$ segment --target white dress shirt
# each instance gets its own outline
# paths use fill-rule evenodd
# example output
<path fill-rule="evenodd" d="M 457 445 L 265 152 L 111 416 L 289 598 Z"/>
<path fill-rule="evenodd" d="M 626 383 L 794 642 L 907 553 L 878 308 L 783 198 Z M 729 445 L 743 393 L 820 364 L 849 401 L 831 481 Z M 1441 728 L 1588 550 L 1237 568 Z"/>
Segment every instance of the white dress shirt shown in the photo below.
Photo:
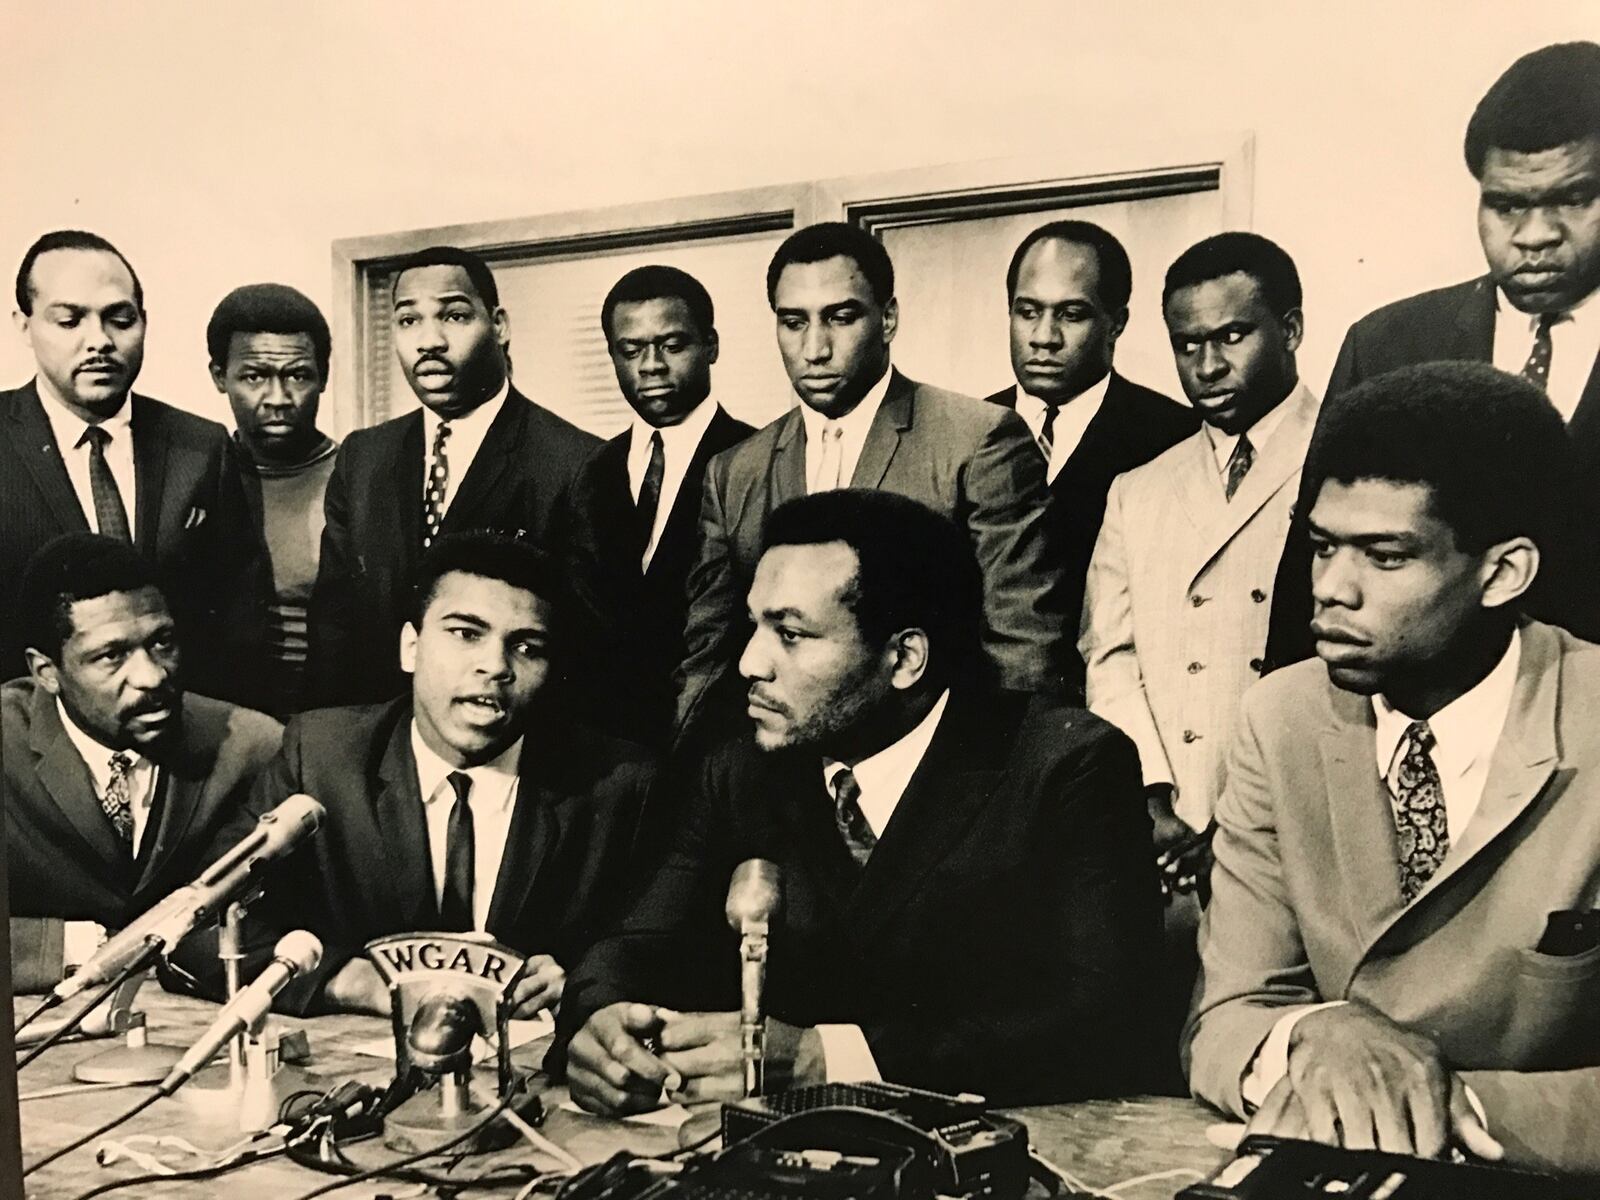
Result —
<path fill-rule="evenodd" d="M 448 471 L 444 500 L 440 510 L 441 519 L 448 510 L 490 427 L 506 402 L 509 394 L 509 379 L 496 395 L 466 415 L 448 420 L 449 432 L 444 448 Z M 442 418 L 424 405 L 422 410 L 424 425 L 422 476 L 420 495 L 426 495 L 432 464 L 434 440 Z"/>
<path fill-rule="evenodd" d="M 445 884 L 449 821 L 456 795 L 447 777 L 459 770 L 473 781 L 467 800 L 473 819 L 474 849 L 474 883 L 472 905 L 475 931 L 485 931 L 514 811 L 518 785 L 518 769 L 523 742 L 520 738 L 491 762 L 472 768 L 454 768 L 426 745 L 414 720 L 411 729 L 411 742 L 418 772 L 419 792 L 423 799 L 436 904 L 442 904 Z"/>
<path fill-rule="evenodd" d="M 1052 430 L 1051 453 L 1047 469 L 1047 480 L 1052 483 L 1081 441 L 1086 429 L 1103 405 L 1108 391 L 1110 376 L 1109 371 L 1103 378 L 1073 398 L 1061 403 Z M 1045 402 L 1025 391 L 1019 384 L 1016 394 L 1016 411 L 1028 426 L 1037 442 L 1040 437 L 1048 409 Z"/>
<path fill-rule="evenodd" d="M 90 477 L 90 450 L 88 442 L 82 440 L 88 423 L 66 406 L 45 376 L 39 375 L 36 382 L 42 404 L 71 483 L 91 530 L 100 533 Z M 136 529 L 136 481 L 132 442 L 131 395 L 114 415 L 97 423 L 110 436 L 105 451 L 105 459 L 118 489 L 131 531 Z"/>
<path fill-rule="evenodd" d="M 1571 420 L 1600 354 L 1600 303 L 1593 292 L 1550 328 L 1552 350 L 1546 391 L 1550 400 L 1566 420 Z M 1497 310 L 1494 323 L 1493 366 L 1519 376 L 1531 354 L 1539 316 L 1520 312 L 1496 289 Z"/>
<path fill-rule="evenodd" d="M 858 762 L 851 770 L 860 789 L 858 804 L 875 837 L 882 837 L 910 781 L 925 756 L 950 698 L 946 689 L 919 724 L 893 744 Z M 851 1024 L 826 1024 L 817 1026 L 822 1045 L 827 1082 L 881 1081 L 881 1075 L 861 1027 Z M 836 776 L 847 768 L 846 764 L 831 760 L 824 760 L 824 782 L 831 797 Z"/>
<path fill-rule="evenodd" d="M 848 487 L 874 419 L 885 397 L 892 375 L 892 369 L 886 369 L 882 377 L 850 412 L 837 419 L 828 418 L 802 401 L 799 408 L 806 433 L 806 476 L 808 493 L 833 488 L 832 480 L 820 485 L 817 477 L 822 458 L 825 431 L 837 428 L 841 431 L 841 461 L 838 487 Z"/>
<path fill-rule="evenodd" d="M 641 570 L 647 570 L 695 453 L 718 408 L 716 401 L 706 398 L 677 425 L 656 428 L 636 415 L 631 422 L 627 466 L 632 497 L 637 504 L 651 456 L 651 438 L 656 433 L 661 434 L 664 467 L 659 501 L 652 530 L 641 561 Z"/>
<path fill-rule="evenodd" d="M 1293 399 L 1303 385 L 1297 384 L 1287 397 L 1241 434 L 1228 434 L 1207 423 L 1201 424 L 1210 442 L 1220 479 L 1226 480 L 1228 465 L 1241 436 L 1248 436 L 1257 459 L 1280 424 Z"/>
<path fill-rule="evenodd" d="M 1521 633 L 1514 630 L 1508 647 L 1498 664 L 1475 686 L 1426 719 L 1436 742 L 1430 753 L 1440 778 L 1451 848 L 1446 854 L 1445 864 L 1479 808 L 1493 753 L 1498 743 L 1511 706 L 1520 661 Z M 1262 1044 L 1243 1082 L 1242 1093 L 1246 1102 L 1257 1107 L 1287 1071 L 1288 1046 L 1294 1026 L 1307 1014 L 1345 1001 L 1330 1001 L 1287 1008 Z M 1374 745 L 1377 775 L 1386 781 L 1393 797 L 1395 762 L 1405 731 L 1414 720 L 1393 707 L 1381 694 L 1371 699 L 1376 724 Z"/>

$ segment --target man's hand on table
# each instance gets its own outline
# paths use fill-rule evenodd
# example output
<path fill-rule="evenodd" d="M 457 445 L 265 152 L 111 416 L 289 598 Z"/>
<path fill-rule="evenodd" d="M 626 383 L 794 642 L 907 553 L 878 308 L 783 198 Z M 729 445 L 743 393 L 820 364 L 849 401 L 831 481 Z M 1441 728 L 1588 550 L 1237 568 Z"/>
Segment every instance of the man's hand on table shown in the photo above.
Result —
<path fill-rule="evenodd" d="M 322 993 L 323 1005 L 329 1010 L 343 1012 L 356 1012 L 386 1015 L 390 1012 L 389 992 L 372 962 L 361 956 L 349 960 L 325 982 Z"/>
<path fill-rule="evenodd" d="M 524 1020 L 532 1019 L 545 1009 L 555 1010 L 562 997 L 566 977 L 563 969 L 550 955 L 540 954 L 528 958 L 525 972 L 513 989 L 511 999 L 513 1009 L 511 1019 Z"/>
<path fill-rule="evenodd" d="M 567 1077 L 570 1096 L 582 1109 L 608 1115 L 625 1115 L 649 1110 L 658 1106 L 663 1088 L 672 1072 L 645 1044 L 657 1036 L 665 1020 L 651 1005 L 623 1001 L 597 1010 L 573 1037 L 568 1049 Z"/>
<path fill-rule="evenodd" d="M 1359 1002 L 1322 1008 L 1299 1019 L 1289 1040 L 1288 1071 L 1269 1093 L 1245 1132 L 1305 1139 L 1352 1149 L 1375 1149 L 1437 1159 L 1455 1145 L 1480 1158 L 1493 1161 L 1503 1157 L 1503 1148 L 1489 1133 L 1468 1098 L 1460 1078 L 1448 1069 L 1431 1039 L 1400 1026 Z"/>

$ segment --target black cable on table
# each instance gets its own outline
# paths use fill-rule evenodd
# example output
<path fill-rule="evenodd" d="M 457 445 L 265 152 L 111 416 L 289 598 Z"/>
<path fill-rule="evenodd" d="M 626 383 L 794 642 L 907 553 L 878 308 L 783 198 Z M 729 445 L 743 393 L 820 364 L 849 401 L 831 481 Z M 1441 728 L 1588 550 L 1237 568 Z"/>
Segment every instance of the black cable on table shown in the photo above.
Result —
<path fill-rule="evenodd" d="M 113 1129 L 134 1117 L 163 1097 L 164 1093 L 156 1088 L 130 1108 L 109 1122 L 24 1168 L 23 1175 L 27 1176 L 97 1138 L 102 1137 Z"/>
<path fill-rule="evenodd" d="M 28 1015 L 14 1030 L 14 1036 L 22 1031 L 38 1017 L 44 1013 L 52 1010 L 63 1002 L 58 995 L 52 992 L 38 1005 Z"/>
<path fill-rule="evenodd" d="M 46 1050 L 54 1046 L 70 1033 L 77 1029 L 90 1012 L 94 1011 L 111 993 L 121 986 L 136 972 L 144 969 L 147 964 L 141 958 L 127 966 L 97 992 L 89 1003 L 61 1028 L 53 1032 L 33 1048 L 17 1062 L 16 1068 L 19 1072 L 40 1056 Z M 27 1018 L 32 1021 L 35 1012 Z"/>
<path fill-rule="evenodd" d="M 246 1157 L 225 1164 L 169 1173 L 149 1173 L 106 1182 L 78 1195 L 74 1200 L 91 1200 L 119 1190 L 160 1182 L 181 1182 L 206 1180 L 284 1154 L 282 1146 L 256 1153 L 248 1153 Z"/>

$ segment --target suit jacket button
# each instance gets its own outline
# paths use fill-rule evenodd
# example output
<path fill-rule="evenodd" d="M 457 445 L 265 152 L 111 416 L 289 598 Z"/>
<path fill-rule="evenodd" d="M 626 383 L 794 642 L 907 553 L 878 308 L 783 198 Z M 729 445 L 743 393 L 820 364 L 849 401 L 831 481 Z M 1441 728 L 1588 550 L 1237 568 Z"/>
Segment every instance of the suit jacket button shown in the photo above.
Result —
<path fill-rule="evenodd" d="M 1257 603 L 1264 603 L 1267 599 L 1267 594 L 1262 590 L 1258 588 L 1252 590 L 1250 594 L 1253 601 Z"/>
<path fill-rule="evenodd" d="M 1264 669 L 1264 662 L 1262 658 L 1257 657 L 1250 660 L 1249 665 L 1252 670 L 1259 674 Z"/>
<path fill-rule="evenodd" d="M 1195 731 L 1186 729 L 1182 735 L 1183 742 L 1187 744 L 1198 740 L 1202 736 Z"/>
<path fill-rule="evenodd" d="M 1196 674 L 1203 669 L 1203 664 L 1197 661 L 1188 664 L 1187 671 L 1190 674 Z"/>

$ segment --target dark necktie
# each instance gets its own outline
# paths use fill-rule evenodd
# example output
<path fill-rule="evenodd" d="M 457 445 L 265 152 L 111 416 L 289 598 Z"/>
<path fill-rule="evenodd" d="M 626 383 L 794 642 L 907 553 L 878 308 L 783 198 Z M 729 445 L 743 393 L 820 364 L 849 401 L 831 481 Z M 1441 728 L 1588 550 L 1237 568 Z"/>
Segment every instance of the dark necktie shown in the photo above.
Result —
<path fill-rule="evenodd" d="M 134 841 L 134 821 L 131 804 L 131 785 L 130 774 L 133 761 L 125 754 L 118 752 L 109 757 L 110 774 L 104 794 L 101 800 L 101 807 L 118 837 L 131 855 Z"/>
<path fill-rule="evenodd" d="M 1226 500 L 1231 500 L 1251 468 L 1255 458 L 1255 450 L 1246 435 L 1241 435 L 1227 463 L 1225 487 Z"/>
<path fill-rule="evenodd" d="M 473 898 L 474 890 L 475 841 L 473 818 L 469 802 L 472 780 L 463 772 L 452 772 L 447 778 L 456 796 L 448 823 L 443 894 L 440 906 L 441 930 L 465 932 L 475 929 Z"/>
<path fill-rule="evenodd" d="M 431 451 L 429 475 L 425 491 L 423 546 L 427 548 L 438 534 L 444 515 L 449 478 L 449 470 L 446 445 L 450 432 L 448 421 L 441 421 L 437 428 Z"/>
<path fill-rule="evenodd" d="M 861 789 L 851 770 L 846 767 L 836 773 L 831 784 L 834 796 L 836 823 L 850 853 L 858 866 L 865 866 L 877 840 L 860 807 Z"/>
<path fill-rule="evenodd" d="M 1435 738 L 1426 722 L 1416 721 L 1407 727 L 1401 741 L 1391 786 L 1398 841 L 1399 873 L 1403 900 L 1408 904 L 1417 896 L 1443 863 L 1450 845 L 1447 815 L 1439 773 L 1430 754 Z"/>
<path fill-rule="evenodd" d="M 1053 428 L 1062 405 L 1046 403 L 1044 420 L 1036 440 L 1048 465 L 1052 459 L 1053 451 Z"/>
<path fill-rule="evenodd" d="M 640 488 L 636 510 L 642 546 L 648 548 L 658 512 L 664 476 L 664 446 L 661 432 L 657 430 L 652 433 L 650 444 L 650 456 Z"/>
<path fill-rule="evenodd" d="M 98 425 L 88 425 L 78 443 L 79 447 L 87 443 L 89 450 L 89 475 L 98 533 L 127 542 L 132 541 L 126 510 L 114 476 L 105 457 L 105 448 L 112 438 L 108 431 Z"/>
<path fill-rule="evenodd" d="M 1551 332 L 1553 325 L 1566 318 L 1567 313 L 1543 313 L 1539 317 L 1530 354 L 1521 372 L 1522 376 L 1543 390 L 1547 390 L 1553 350 L 1552 336 Z"/>

